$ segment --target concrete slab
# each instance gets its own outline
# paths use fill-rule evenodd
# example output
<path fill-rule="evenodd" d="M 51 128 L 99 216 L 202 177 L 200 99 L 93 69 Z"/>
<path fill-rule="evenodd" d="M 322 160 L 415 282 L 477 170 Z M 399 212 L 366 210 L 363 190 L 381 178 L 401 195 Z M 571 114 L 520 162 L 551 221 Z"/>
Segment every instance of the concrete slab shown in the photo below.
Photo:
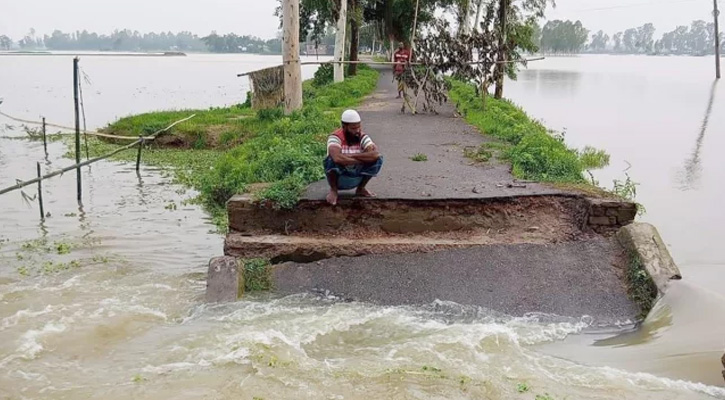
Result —
<path fill-rule="evenodd" d="M 211 259 L 208 267 L 207 284 L 205 299 L 207 303 L 232 302 L 237 300 L 243 295 L 244 287 L 244 277 L 236 258 L 225 256 Z"/>
<path fill-rule="evenodd" d="M 665 294 L 672 280 L 681 280 L 682 276 L 680 271 L 671 256 L 665 244 L 657 230 L 653 225 L 646 223 L 634 223 L 624 227 L 617 232 L 616 236 L 622 246 L 629 251 L 637 255 L 644 268 L 651 277 L 657 287 L 660 296 Z"/>
<path fill-rule="evenodd" d="M 437 300 L 451 301 L 462 304 L 475 305 L 516 316 L 532 312 L 549 313 L 569 317 L 591 316 L 597 325 L 609 325 L 619 322 L 634 321 L 639 313 L 637 306 L 629 300 L 621 274 L 626 261 L 623 250 L 616 241 L 599 237 L 588 240 L 557 244 L 534 244 L 492 245 L 467 249 L 444 251 L 426 254 L 400 254 L 374 255 L 352 258 L 344 257 L 306 264 L 287 263 L 272 266 L 275 289 L 281 293 L 328 292 L 348 299 L 392 305 L 411 304 L 424 304 Z"/>

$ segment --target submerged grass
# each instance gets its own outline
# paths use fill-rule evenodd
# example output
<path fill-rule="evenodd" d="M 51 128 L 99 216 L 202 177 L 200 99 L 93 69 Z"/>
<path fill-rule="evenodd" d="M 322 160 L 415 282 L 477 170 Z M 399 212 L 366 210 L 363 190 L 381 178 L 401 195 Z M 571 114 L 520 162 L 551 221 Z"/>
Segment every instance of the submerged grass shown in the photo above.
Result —
<path fill-rule="evenodd" d="M 498 146 L 503 158 L 511 162 L 513 174 L 518 178 L 543 182 L 554 182 L 576 184 L 587 184 L 583 172 L 589 169 L 601 168 L 609 164 L 609 157 L 605 152 L 588 147 L 582 152 L 569 148 L 565 145 L 563 137 L 547 130 L 541 123 L 531 118 L 522 110 L 508 100 L 499 100 L 489 97 L 485 101 L 478 95 L 474 86 L 460 81 L 451 80 L 450 97 L 466 120 L 478 128 L 484 133 L 499 139 L 508 145 Z M 467 155 L 477 161 L 487 161 L 493 154 L 484 146 L 479 149 L 471 150 Z"/>
<path fill-rule="evenodd" d="M 106 133 L 125 136 L 147 135 L 166 127 L 175 121 L 194 113 L 196 117 L 174 127 L 149 150 L 144 150 L 142 157 L 143 163 L 173 168 L 176 182 L 192 187 L 200 192 L 198 200 L 214 217 L 216 225 L 225 226 L 225 203 L 233 194 L 242 193 L 252 184 L 267 183 L 266 188 L 257 194 L 258 198 L 280 208 L 291 208 L 297 203 L 300 194 L 309 183 L 324 178 L 322 163 L 325 153 L 325 137 L 339 126 L 339 115 L 346 108 L 355 106 L 367 95 L 373 92 L 377 84 L 378 72 L 362 65 L 357 76 L 350 77 L 343 82 L 320 85 L 311 80 L 303 83 L 304 108 L 286 117 L 280 109 L 254 111 L 245 105 L 205 110 L 161 111 L 122 118 L 105 128 Z M 98 155 L 118 148 L 113 144 L 92 139 L 89 144 L 92 153 Z M 135 151 L 119 153 L 116 159 L 134 161 Z M 159 143 L 173 148 L 159 148 Z"/>

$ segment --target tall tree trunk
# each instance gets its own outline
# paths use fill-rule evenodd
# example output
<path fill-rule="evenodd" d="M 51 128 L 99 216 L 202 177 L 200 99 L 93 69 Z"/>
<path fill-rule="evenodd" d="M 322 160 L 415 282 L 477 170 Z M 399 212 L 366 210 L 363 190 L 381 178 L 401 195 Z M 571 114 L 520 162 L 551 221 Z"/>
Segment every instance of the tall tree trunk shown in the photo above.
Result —
<path fill-rule="evenodd" d="M 461 2 L 459 6 L 460 7 L 459 12 L 460 13 L 459 18 L 459 35 L 464 34 L 470 34 L 470 17 L 469 19 L 470 11 L 470 4 L 471 0 L 460 0 Z"/>
<path fill-rule="evenodd" d="M 411 51 L 413 58 L 415 55 L 415 41 L 417 30 L 417 25 L 419 10 L 419 0 L 416 0 L 413 28 L 410 41 L 411 41 L 410 45 Z M 409 60 L 412 61 L 414 60 Z"/>
<path fill-rule="evenodd" d="M 496 67 L 496 73 L 497 81 L 496 79 L 495 98 L 500 100 L 503 96 L 505 71 L 506 67 L 505 63 L 506 59 L 507 31 L 507 17 L 510 0 L 499 0 L 499 11 L 498 15 L 499 23 L 499 44 L 498 57 Z"/>
<path fill-rule="evenodd" d="M 300 26 L 299 15 L 300 9 L 299 0 L 284 0 L 283 5 L 283 31 L 284 93 L 284 106 L 285 114 L 290 114 L 294 111 L 301 109 L 303 104 L 301 70 L 300 62 L 299 35 Z"/>
<path fill-rule="evenodd" d="M 478 0 L 476 15 L 474 22 L 474 28 L 473 26 L 474 31 L 478 31 L 480 27 L 480 19 L 483 6 L 483 0 Z"/>
<path fill-rule="evenodd" d="M 340 62 L 344 61 L 345 36 L 347 23 L 347 0 L 340 0 L 340 6 L 339 15 L 337 23 L 337 29 L 335 41 L 334 57 L 334 61 Z M 341 63 L 336 63 L 333 65 L 334 73 L 334 82 L 340 82 L 344 81 L 344 65 Z"/>
<path fill-rule="evenodd" d="M 383 5 L 384 19 L 384 23 L 383 28 L 385 35 L 388 39 L 389 43 L 389 55 L 390 61 L 393 61 L 393 58 L 395 50 L 394 46 L 395 42 L 395 39 L 393 31 L 393 4 L 394 0 L 384 0 Z"/>
<path fill-rule="evenodd" d="M 352 17 L 350 21 L 350 50 L 349 57 L 350 61 L 358 61 L 359 59 L 358 55 L 359 51 L 359 32 L 361 15 L 359 11 L 359 0 L 351 0 L 351 4 L 352 6 L 350 11 Z M 354 63 L 350 63 L 348 69 L 348 75 L 352 76 L 357 75 L 358 65 Z"/>

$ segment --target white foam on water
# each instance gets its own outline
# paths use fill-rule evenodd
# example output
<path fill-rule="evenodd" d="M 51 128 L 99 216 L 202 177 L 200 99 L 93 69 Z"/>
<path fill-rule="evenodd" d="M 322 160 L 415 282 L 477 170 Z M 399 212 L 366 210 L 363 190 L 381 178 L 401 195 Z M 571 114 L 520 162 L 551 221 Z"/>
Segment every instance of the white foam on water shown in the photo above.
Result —
<path fill-rule="evenodd" d="M 147 289 L 145 288 L 157 289 L 161 289 L 169 291 L 178 291 L 178 289 L 166 284 L 152 283 L 151 284 L 147 284 L 141 285 L 137 288 L 142 288 Z"/>
<path fill-rule="evenodd" d="M 7 375 L 14 377 L 33 382 L 38 382 L 46 384 L 50 383 L 49 379 L 45 375 L 38 373 L 27 372 L 17 369 L 12 371 Z"/>
<path fill-rule="evenodd" d="M 115 313 L 131 313 L 139 315 L 147 315 L 159 318 L 160 319 L 165 321 L 169 320 L 167 314 L 159 310 L 151 308 L 138 304 L 132 304 L 133 298 L 123 300 L 116 298 L 107 298 L 99 301 L 100 308 L 107 312 L 107 316 L 113 316 L 118 315 Z"/>
<path fill-rule="evenodd" d="M 0 331 L 16 326 L 21 320 L 30 319 L 43 315 L 48 314 L 54 311 L 54 307 L 48 304 L 43 310 L 37 311 L 33 311 L 28 309 L 18 310 L 14 315 L 4 318 L 0 322 Z"/>
<path fill-rule="evenodd" d="M 45 324 L 42 329 L 38 330 L 33 329 L 26 332 L 21 336 L 19 345 L 16 351 L 24 358 L 29 360 L 35 358 L 44 348 L 39 340 L 45 336 L 64 332 L 68 328 L 64 324 L 58 321 L 53 321 Z"/>
<path fill-rule="evenodd" d="M 166 375 L 174 372 L 183 371 L 193 370 L 202 367 L 208 367 L 210 364 L 207 362 L 191 363 L 193 362 L 179 362 L 175 363 L 170 363 L 157 366 L 147 366 L 141 369 L 142 372 L 152 374 L 162 375 Z"/>

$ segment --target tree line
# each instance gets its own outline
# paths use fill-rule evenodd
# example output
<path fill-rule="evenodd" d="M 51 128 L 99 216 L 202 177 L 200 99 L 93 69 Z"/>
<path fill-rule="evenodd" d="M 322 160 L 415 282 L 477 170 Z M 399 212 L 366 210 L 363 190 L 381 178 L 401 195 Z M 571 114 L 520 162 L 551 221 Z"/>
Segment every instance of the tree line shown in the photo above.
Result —
<path fill-rule="evenodd" d="M 67 33 L 56 29 L 49 35 L 38 36 L 33 28 L 24 37 L 16 42 L 6 35 L 0 35 L 0 49 L 9 50 L 16 47 L 22 50 L 46 50 L 69 51 L 75 50 L 98 51 L 174 51 L 197 52 L 281 54 L 281 40 L 277 38 L 265 40 L 254 36 L 248 35 L 239 36 L 233 33 L 220 35 L 215 32 L 203 37 L 186 31 L 175 33 L 170 32 L 150 33 L 142 33 L 126 29 L 122 30 L 117 30 L 110 34 L 100 34 L 86 30 Z"/>
<path fill-rule="evenodd" d="M 648 23 L 610 35 L 601 30 L 589 36 L 590 31 L 585 28 L 580 21 L 566 21 L 557 20 L 547 22 L 542 29 L 536 29 L 536 42 L 540 47 L 541 53 L 556 54 L 566 53 L 570 54 L 586 52 L 593 53 L 639 54 L 665 55 L 669 54 L 680 55 L 694 55 L 698 56 L 715 54 L 715 33 L 714 24 L 701 20 L 694 21 L 688 26 L 678 26 L 672 31 L 664 33 L 658 40 L 655 36 L 656 29 L 653 23 Z M 725 53 L 725 35 L 721 33 L 721 50 Z"/>

